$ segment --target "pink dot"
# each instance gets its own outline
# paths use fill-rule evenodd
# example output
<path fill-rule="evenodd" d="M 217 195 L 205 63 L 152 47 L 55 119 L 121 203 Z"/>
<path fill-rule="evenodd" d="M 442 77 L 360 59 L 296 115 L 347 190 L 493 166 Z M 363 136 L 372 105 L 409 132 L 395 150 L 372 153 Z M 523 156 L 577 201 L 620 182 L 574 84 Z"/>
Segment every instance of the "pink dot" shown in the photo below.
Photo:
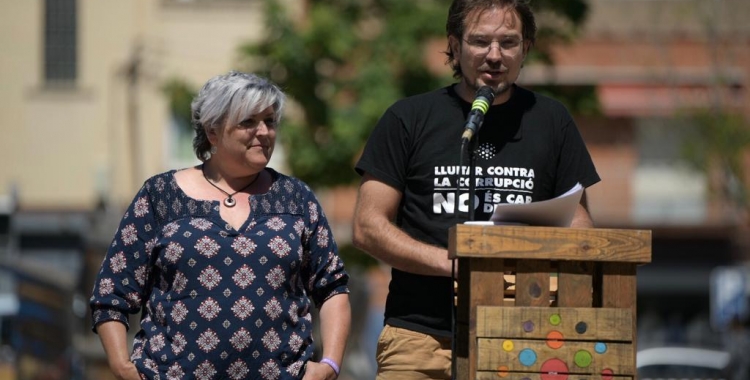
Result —
<path fill-rule="evenodd" d="M 540 370 L 542 372 L 540 375 L 541 380 L 567 380 L 569 370 L 565 362 L 559 359 L 555 358 L 546 361 L 541 365 Z"/>

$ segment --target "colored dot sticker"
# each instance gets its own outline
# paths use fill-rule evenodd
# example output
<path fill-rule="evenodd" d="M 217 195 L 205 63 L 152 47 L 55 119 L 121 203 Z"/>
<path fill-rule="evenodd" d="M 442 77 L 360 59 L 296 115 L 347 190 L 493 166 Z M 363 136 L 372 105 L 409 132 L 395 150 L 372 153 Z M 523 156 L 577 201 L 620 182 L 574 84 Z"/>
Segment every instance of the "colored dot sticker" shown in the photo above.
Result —
<path fill-rule="evenodd" d="M 531 349 L 526 348 L 522 350 L 519 355 L 519 361 L 522 365 L 527 366 L 531 366 L 535 364 L 537 359 L 537 354 Z"/>
<path fill-rule="evenodd" d="M 509 373 L 509 367 L 507 366 L 501 366 L 497 368 L 497 376 L 503 378 L 507 377 Z"/>
<path fill-rule="evenodd" d="M 607 349 L 607 345 L 605 343 L 601 342 L 597 342 L 594 346 L 595 353 L 602 354 L 606 353 Z"/>
<path fill-rule="evenodd" d="M 523 323 L 523 330 L 526 332 L 531 332 L 533 331 L 535 326 L 533 322 L 534 321 L 528 320 L 524 322 Z"/>
<path fill-rule="evenodd" d="M 564 343 L 562 334 L 561 332 L 552 330 L 554 331 L 549 332 L 546 338 L 547 339 L 546 343 L 548 347 L 555 349 L 558 349 L 562 347 Z"/>
<path fill-rule="evenodd" d="M 601 377 L 602 375 L 602 380 L 612 380 L 613 378 L 614 373 L 612 369 L 607 368 L 607 369 L 602 370 Z"/>
<path fill-rule="evenodd" d="M 513 341 L 509 340 L 505 340 L 502 345 L 503 349 L 508 352 L 513 350 L 514 349 L 514 345 Z"/>
<path fill-rule="evenodd" d="M 561 316 L 558 314 L 554 314 L 550 316 L 549 321 L 551 325 L 556 326 L 560 324 L 561 322 Z"/>
<path fill-rule="evenodd" d="M 580 350 L 576 352 L 574 357 L 574 361 L 577 366 L 581 368 L 585 368 L 591 365 L 592 361 L 592 356 L 590 352 L 584 350 Z"/>
<path fill-rule="evenodd" d="M 580 322 L 576 324 L 575 329 L 578 334 L 584 334 L 587 330 L 587 324 L 584 322 Z"/>
<path fill-rule="evenodd" d="M 540 286 L 536 281 L 529 286 L 528 291 L 529 295 L 533 298 L 535 299 L 541 297 L 542 292 Z"/>
<path fill-rule="evenodd" d="M 554 358 L 546 361 L 541 365 L 540 370 L 541 371 L 540 376 L 541 380 L 567 380 L 569 371 L 566 363 L 561 360 L 562 359 Z"/>

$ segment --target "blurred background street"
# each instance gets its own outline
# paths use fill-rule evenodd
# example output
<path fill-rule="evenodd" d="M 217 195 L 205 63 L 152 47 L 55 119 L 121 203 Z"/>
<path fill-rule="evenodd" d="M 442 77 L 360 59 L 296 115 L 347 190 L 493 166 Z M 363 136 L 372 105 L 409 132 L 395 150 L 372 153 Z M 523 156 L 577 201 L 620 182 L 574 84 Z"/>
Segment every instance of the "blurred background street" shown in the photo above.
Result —
<path fill-rule="evenodd" d="M 352 216 L 358 179 L 352 167 L 379 115 L 397 99 L 452 83 L 450 68 L 445 65 L 445 18 L 450 0 L 130 0 L 0 0 L 0 369 L 0 380 L 112 379 L 98 337 L 91 332 L 88 305 L 93 280 L 125 208 L 146 178 L 166 170 L 195 165 L 188 105 L 199 86 L 212 76 L 234 69 L 262 73 L 280 84 L 292 99 L 270 167 L 306 180 L 319 196 L 352 277 L 353 330 L 341 379 L 374 379 L 374 357 L 390 270 L 350 245 Z M 742 0 L 532 0 L 538 12 L 539 40 L 521 74 L 519 84 L 562 100 L 573 114 L 603 181 L 586 191 L 592 216 L 597 227 L 647 229 L 653 232 L 653 262 L 638 269 L 638 348 L 659 364 L 653 347 L 699 348 L 727 354 L 723 377 L 749 380 L 750 214 L 750 1 Z M 697 377 L 700 370 L 687 368 L 684 377 Z"/>

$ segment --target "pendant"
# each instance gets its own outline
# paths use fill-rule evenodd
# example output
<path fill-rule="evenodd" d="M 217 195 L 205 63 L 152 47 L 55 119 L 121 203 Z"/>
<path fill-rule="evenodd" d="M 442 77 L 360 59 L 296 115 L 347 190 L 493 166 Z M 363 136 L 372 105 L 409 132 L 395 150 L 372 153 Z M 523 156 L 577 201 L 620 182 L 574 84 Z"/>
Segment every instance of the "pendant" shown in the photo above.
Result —
<path fill-rule="evenodd" d="M 234 207 L 236 203 L 236 202 L 231 196 L 226 198 L 225 198 L 223 202 L 226 207 Z"/>

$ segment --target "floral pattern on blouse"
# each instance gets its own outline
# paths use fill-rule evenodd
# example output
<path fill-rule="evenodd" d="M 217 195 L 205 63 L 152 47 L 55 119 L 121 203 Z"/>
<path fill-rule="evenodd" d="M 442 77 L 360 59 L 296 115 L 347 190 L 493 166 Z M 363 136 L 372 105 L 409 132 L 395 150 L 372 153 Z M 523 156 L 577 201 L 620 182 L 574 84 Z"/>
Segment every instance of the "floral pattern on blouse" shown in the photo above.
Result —
<path fill-rule="evenodd" d="M 256 379 L 271 380 L 300 378 L 305 364 L 313 355 L 313 343 L 311 305 L 319 306 L 333 295 L 350 292 L 347 287 L 348 277 L 325 216 L 316 198 L 307 184 L 267 168 L 275 179 L 268 193 L 250 196 L 251 212 L 245 224 L 237 231 L 224 221 L 219 214 L 219 202 L 191 199 L 178 187 L 172 171 L 155 176 L 145 182 L 126 212 L 105 257 L 97 277 L 90 302 L 93 326 L 112 319 L 128 326 L 128 315 L 141 312 L 141 330 L 136 333 L 131 358 L 144 379 L 167 380 L 190 378 L 201 380 L 216 379 Z"/>

